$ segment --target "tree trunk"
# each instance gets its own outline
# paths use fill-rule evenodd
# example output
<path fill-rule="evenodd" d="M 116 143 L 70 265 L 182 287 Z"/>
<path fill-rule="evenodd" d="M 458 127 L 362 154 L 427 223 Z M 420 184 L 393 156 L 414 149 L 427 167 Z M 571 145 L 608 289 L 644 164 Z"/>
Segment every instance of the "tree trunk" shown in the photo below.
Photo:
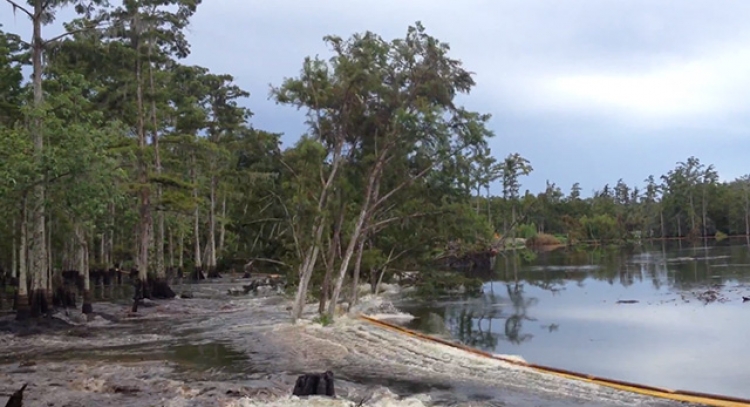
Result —
<path fill-rule="evenodd" d="M 209 257 L 209 252 L 210 246 L 208 242 L 208 240 L 204 245 L 201 257 L 202 259 L 203 264 L 207 267 L 209 267 L 208 261 Z"/>
<path fill-rule="evenodd" d="M 363 257 L 364 243 L 365 240 L 364 237 L 360 239 L 357 249 L 357 257 L 355 261 L 354 270 L 352 281 L 352 291 L 350 300 L 349 305 L 349 310 L 356 305 L 358 300 L 359 284 L 361 265 L 362 255 Z"/>
<path fill-rule="evenodd" d="M 212 174 L 210 184 L 210 194 L 209 217 L 209 233 L 207 250 L 208 250 L 207 266 L 209 270 L 208 272 L 210 276 L 214 276 L 216 272 L 217 261 L 216 250 L 216 192 L 218 180 L 216 176 Z"/>
<path fill-rule="evenodd" d="M 516 251 L 516 236 L 515 231 L 516 219 L 516 215 L 515 204 L 513 201 L 512 205 L 512 209 L 511 228 L 509 232 L 511 236 L 511 247 L 513 252 L 515 253 Z"/>
<path fill-rule="evenodd" d="M 106 261 L 107 267 L 113 267 L 115 262 L 114 255 L 114 240 L 115 230 L 114 226 L 115 222 L 116 210 L 115 204 L 111 202 L 109 206 L 110 221 L 108 225 L 107 237 L 106 254 Z"/>
<path fill-rule="evenodd" d="M 660 206 L 660 220 L 661 236 L 663 240 L 666 237 L 665 230 L 664 215 L 663 210 Z M 661 202 L 660 205 L 661 207 Z"/>
<path fill-rule="evenodd" d="M 26 195 L 24 195 L 22 202 L 21 213 L 20 236 L 18 260 L 19 261 L 18 276 L 18 285 L 16 301 L 16 319 L 20 321 L 27 320 L 30 316 L 30 307 L 28 293 L 28 252 L 27 248 L 28 236 L 28 204 Z"/>
<path fill-rule="evenodd" d="M 195 154 L 191 154 L 192 165 L 191 168 L 191 178 L 194 185 L 193 192 L 193 197 L 195 201 L 194 220 L 194 259 L 195 273 L 201 274 L 202 270 L 200 235 L 200 211 L 198 187 L 197 172 L 196 166 L 197 166 Z"/>
<path fill-rule="evenodd" d="M 106 243 L 106 236 L 105 232 L 100 234 L 99 245 L 99 262 L 101 266 L 102 267 L 106 270 L 108 268 L 106 260 L 106 253 L 105 255 L 106 247 L 105 249 Z"/>
<path fill-rule="evenodd" d="M 491 205 L 491 201 L 489 185 L 486 187 L 487 211 L 488 223 L 491 225 L 493 233 L 497 231 L 492 221 Z"/>
<path fill-rule="evenodd" d="M 704 247 L 707 243 L 707 232 L 706 225 L 707 221 L 706 206 L 706 201 L 705 190 L 703 191 L 702 202 L 702 231 L 704 243 Z"/>
<path fill-rule="evenodd" d="M 370 203 L 372 195 L 372 190 L 369 186 L 366 195 L 365 201 L 356 222 L 345 253 L 344 253 L 330 303 L 328 305 L 328 316 L 333 318 L 335 313 L 336 305 L 340 296 L 343 283 L 350 262 L 358 243 L 361 238 L 361 234 L 370 208 Z"/>
<path fill-rule="evenodd" d="M 292 322 L 295 323 L 302 315 L 306 301 L 307 291 L 309 283 L 319 252 L 319 244 L 315 244 L 316 241 L 320 241 L 322 237 L 323 225 L 320 225 L 316 230 L 313 236 L 313 244 L 308 250 L 306 255 L 302 263 L 300 271 L 300 279 L 292 310 Z M 324 218 L 322 218 L 320 223 L 323 223 Z"/>
<path fill-rule="evenodd" d="M 689 196 L 689 201 L 691 213 L 690 214 L 691 227 L 691 231 L 695 231 L 696 228 L 695 213 L 694 201 L 692 191 Z"/>
<path fill-rule="evenodd" d="M 382 283 L 382 280 L 387 270 L 388 266 L 391 262 L 393 258 L 393 255 L 394 251 L 392 248 L 387 259 L 380 272 L 376 283 L 372 290 L 373 293 L 376 297 L 379 293 L 380 287 Z M 506 259 L 507 261 L 507 257 L 506 255 Z"/>
<path fill-rule="evenodd" d="M 184 266 L 184 231 L 180 227 L 178 242 L 179 251 L 178 252 L 178 266 L 181 270 Z"/>
<path fill-rule="evenodd" d="M 18 244 L 17 221 L 14 216 L 12 223 L 12 249 L 11 270 L 11 274 L 10 272 L 11 277 L 17 277 L 18 269 Z"/>
<path fill-rule="evenodd" d="M 342 260 L 331 300 L 328 307 L 328 315 L 331 319 L 334 317 L 336 305 L 340 296 L 343 283 L 350 262 L 357 244 L 360 239 L 371 210 L 374 210 L 378 203 L 381 176 L 388 150 L 384 148 L 381 152 L 372 170 L 369 175 L 363 204 L 351 235 L 350 240 Z M 396 192 L 394 188 L 386 197 L 391 194 Z"/>
<path fill-rule="evenodd" d="M 47 264 L 48 266 L 47 271 L 46 300 L 47 304 L 52 304 L 53 290 L 53 272 L 54 264 L 53 260 L 52 239 L 52 219 L 51 214 L 47 216 L 47 223 L 45 243 L 46 247 L 47 259 Z"/>
<path fill-rule="evenodd" d="M 157 111 L 155 98 L 156 92 L 151 56 L 153 49 L 153 41 L 150 41 L 148 51 L 149 82 L 151 95 L 151 99 L 150 103 L 151 111 L 152 130 L 151 135 L 155 159 L 155 166 L 156 174 L 160 175 L 162 171 L 160 156 L 158 129 Z M 157 223 L 155 245 L 155 253 L 156 259 L 155 264 L 157 280 L 166 284 L 166 277 L 164 261 L 165 257 L 164 253 L 165 239 L 165 224 L 164 213 L 161 209 L 156 212 L 156 219 Z M 160 200 L 162 193 L 162 186 L 158 184 L 156 190 L 156 199 Z"/>
<path fill-rule="evenodd" d="M 227 199 L 225 193 L 222 202 L 222 208 L 221 215 L 222 219 L 219 223 L 219 232 L 218 255 L 219 257 L 223 256 L 225 240 L 226 230 L 225 223 L 226 225 L 226 219 L 227 213 L 226 215 L 227 205 L 226 203 Z"/>
<path fill-rule="evenodd" d="M 147 143 L 146 138 L 142 70 L 140 46 L 141 25 L 138 13 L 136 13 L 131 28 L 134 35 L 133 41 L 136 54 L 136 62 L 135 66 L 136 82 L 137 119 L 138 149 L 139 195 L 140 200 L 139 217 L 139 232 L 138 241 L 139 247 L 137 259 L 138 269 L 138 275 L 143 291 L 143 295 L 146 299 L 149 295 L 146 290 L 148 278 L 150 232 L 152 226 L 150 194 L 150 188 L 148 176 L 148 165 L 146 161 L 146 155 Z"/>
<path fill-rule="evenodd" d="M 75 225 L 75 233 L 78 243 L 77 257 L 78 259 L 78 268 L 84 283 L 83 299 L 82 312 L 85 314 L 89 314 L 93 312 L 90 279 L 90 273 L 88 261 L 88 243 L 84 229 L 81 225 Z"/>
<path fill-rule="evenodd" d="M 175 266 L 175 258 L 174 254 L 175 250 L 174 243 L 174 234 L 172 229 L 171 227 L 168 233 L 169 238 L 168 240 L 169 262 L 169 266 L 172 270 Z"/>
<path fill-rule="evenodd" d="M 292 322 L 295 323 L 301 316 L 306 302 L 307 290 L 317 259 L 322 239 L 322 235 L 325 225 L 326 218 L 323 212 L 327 205 L 329 193 L 338 173 L 341 161 L 341 151 L 343 147 L 343 142 L 338 142 L 333 153 L 333 159 L 331 165 L 331 170 L 321 191 L 318 202 L 318 213 L 313 223 L 312 234 L 312 242 L 306 253 L 300 268 L 300 279 L 296 296 L 292 309 Z"/>
<path fill-rule="evenodd" d="M 156 270 L 156 279 L 166 279 L 165 260 L 165 255 L 164 251 L 165 243 L 165 217 L 163 211 L 160 210 L 156 212 L 157 222 L 155 245 L 155 252 L 156 260 L 155 264 Z M 161 187 L 157 187 L 157 199 L 161 194 L 159 190 Z"/>
<path fill-rule="evenodd" d="M 340 258 L 341 252 L 341 226 L 343 223 L 345 215 L 343 208 L 340 208 L 340 214 L 334 224 L 333 236 L 332 237 L 329 249 L 328 258 L 326 265 L 326 270 L 320 296 L 319 307 L 318 313 L 322 315 L 325 311 L 326 304 L 330 295 L 331 281 L 335 265 L 335 261 L 337 254 Z"/>
<path fill-rule="evenodd" d="M 476 211 L 477 215 L 480 214 L 481 194 L 481 185 L 478 183 L 476 187 Z"/>
<path fill-rule="evenodd" d="M 38 316 L 49 311 L 46 299 L 47 276 L 48 270 L 46 247 L 45 218 L 45 197 L 46 193 L 44 180 L 44 176 L 39 174 L 33 189 L 34 195 L 32 218 L 31 255 L 32 290 L 31 316 Z M 43 8 L 44 0 L 34 0 L 34 8 L 32 50 L 33 80 L 33 95 L 34 107 L 38 109 L 42 107 L 43 101 L 42 75 L 43 71 L 42 59 L 44 48 L 41 32 Z M 44 136 L 42 130 L 42 123 L 40 118 L 35 118 L 32 125 L 33 152 L 36 163 L 41 167 L 44 151 Z"/>

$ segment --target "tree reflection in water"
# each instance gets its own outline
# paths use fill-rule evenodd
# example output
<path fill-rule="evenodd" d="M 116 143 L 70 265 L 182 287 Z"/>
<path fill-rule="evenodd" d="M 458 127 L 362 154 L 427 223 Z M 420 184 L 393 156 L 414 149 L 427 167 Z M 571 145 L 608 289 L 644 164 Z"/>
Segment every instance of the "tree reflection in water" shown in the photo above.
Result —
<path fill-rule="evenodd" d="M 530 340 L 533 336 L 532 334 L 522 334 L 521 330 L 523 327 L 523 321 L 535 321 L 537 319 L 527 316 L 528 308 L 538 303 L 538 299 L 534 297 L 528 298 L 524 298 L 523 284 L 517 283 L 513 284 L 506 284 L 507 293 L 513 306 L 514 312 L 511 316 L 506 319 L 505 326 L 505 339 L 512 343 L 517 344 Z"/>
<path fill-rule="evenodd" d="M 441 314 L 449 334 L 465 344 L 492 352 L 503 352 L 501 342 L 507 343 L 506 348 L 512 345 L 525 345 L 542 332 L 556 332 L 560 326 L 554 321 L 544 321 L 544 325 L 529 325 L 528 321 L 535 321 L 534 314 L 542 315 L 542 310 L 536 312 L 530 307 L 541 307 L 539 298 L 545 298 L 543 307 L 558 306 L 550 297 L 575 295 L 582 288 L 610 290 L 599 282 L 621 287 L 637 286 L 653 290 L 658 294 L 679 294 L 684 301 L 687 294 L 709 290 L 722 292 L 729 281 L 733 286 L 739 281 L 750 281 L 750 251 L 744 243 L 740 245 L 684 247 L 683 252 L 670 247 L 670 243 L 662 241 L 653 246 L 644 245 L 633 249 L 602 247 L 585 250 L 562 250 L 539 253 L 535 258 L 524 258 L 509 252 L 496 262 L 494 269 L 473 269 L 469 277 L 485 280 L 484 295 L 457 303 L 434 305 L 423 310 Z M 565 307 L 567 299 L 559 305 Z M 539 290 L 547 291 L 549 296 Z"/>
<path fill-rule="evenodd" d="M 494 289 L 479 299 L 467 303 L 455 312 L 449 312 L 446 319 L 452 335 L 461 342 L 470 346 L 494 352 L 500 339 L 515 344 L 520 344 L 533 338 L 532 334 L 522 332 L 524 321 L 535 321 L 536 319 L 529 316 L 528 311 L 530 307 L 538 303 L 538 298 L 525 298 L 523 283 L 505 284 L 508 297 L 507 302 L 494 293 Z M 509 303 L 511 312 L 504 312 L 503 303 Z M 504 329 L 502 334 L 498 333 L 499 325 Z"/>

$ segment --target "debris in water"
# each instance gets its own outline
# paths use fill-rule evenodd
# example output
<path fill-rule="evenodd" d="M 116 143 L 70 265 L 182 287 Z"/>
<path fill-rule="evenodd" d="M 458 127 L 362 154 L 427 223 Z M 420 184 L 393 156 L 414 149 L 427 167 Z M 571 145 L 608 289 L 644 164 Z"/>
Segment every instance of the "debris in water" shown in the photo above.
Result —
<path fill-rule="evenodd" d="M 638 300 L 619 300 L 615 303 L 620 304 L 635 304 L 639 302 Z"/>

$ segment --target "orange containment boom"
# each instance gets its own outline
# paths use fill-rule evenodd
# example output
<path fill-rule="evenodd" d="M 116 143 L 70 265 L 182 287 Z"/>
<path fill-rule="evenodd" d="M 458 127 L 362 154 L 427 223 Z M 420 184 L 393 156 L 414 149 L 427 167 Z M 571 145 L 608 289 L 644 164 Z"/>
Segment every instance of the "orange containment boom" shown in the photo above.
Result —
<path fill-rule="evenodd" d="M 395 331 L 427 341 L 438 343 L 468 352 L 477 355 L 502 361 L 514 365 L 526 367 L 538 371 L 570 379 L 584 381 L 608 387 L 653 397 L 717 407 L 750 407 L 750 400 L 727 396 L 688 391 L 659 388 L 611 379 L 601 378 L 590 375 L 525 362 L 502 357 L 457 343 L 434 337 L 396 325 L 364 315 L 359 315 L 360 319 L 379 327 Z"/>

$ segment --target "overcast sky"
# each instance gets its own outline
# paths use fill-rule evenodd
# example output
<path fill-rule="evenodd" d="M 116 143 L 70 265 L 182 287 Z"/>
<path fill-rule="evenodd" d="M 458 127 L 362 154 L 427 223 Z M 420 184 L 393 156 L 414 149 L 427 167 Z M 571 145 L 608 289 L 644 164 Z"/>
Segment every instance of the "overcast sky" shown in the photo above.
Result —
<path fill-rule="evenodd" d="M 284 133 L 284 145 L 290 145 L 305 130 L 302 115 L 292 108 L 277 106 L 267 98 L 269 86 L 298 73 L 305 55 L 328 55 L 322 37 L 330 33 L 345 36 L 370 29 L 388 39 L 404 36 L 408 26 L 418 20 L 426 26 L 428 33 L 451 45 L 453 56 L 463 60 L 467 69 L 476 73 L 477 89 L 463 101 L 472 109 L 493 114 L 491 126 L 497 136 L 489 143 L 498 160 L 515 151 L 530 160 L 535 171 L 523 181 L 523 189 L 539 192 L 550 179 L 567 193 L 574 182 L 580 182 L 586 193 L 622 178 L 628 183 L 641 183 L 650 174 L 661 175 L 692 154 L 717 167 L 722 180 L 732 179 L 750 171 L 750 97 L 750 1 L 619 0 L 513 1 L 466 0 L 461 2 L 444 0 L 376 1 L 350 0 L 303 1 L 203 0 L 188 33 L 193 49 L 187 63 L 206 66 L 215 72 L 233 74 L 238 84 L 252 93 L 247 105 L 256 113 L 252 120 L 254 127 Z M 0 21 L 6 30 L 28 35 L 28 23 L 5 7 L 0 9 Z"/>

